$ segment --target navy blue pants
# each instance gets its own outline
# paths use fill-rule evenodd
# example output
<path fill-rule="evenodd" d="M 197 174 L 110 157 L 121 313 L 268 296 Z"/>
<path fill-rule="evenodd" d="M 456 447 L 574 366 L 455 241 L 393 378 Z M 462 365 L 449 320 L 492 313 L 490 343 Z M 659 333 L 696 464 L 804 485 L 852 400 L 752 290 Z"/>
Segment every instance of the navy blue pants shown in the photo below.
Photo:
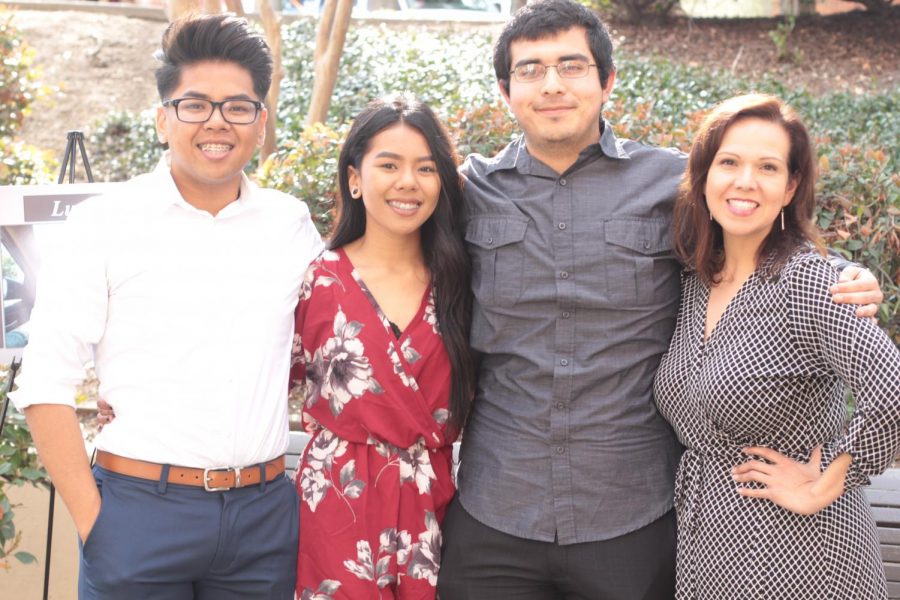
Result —
<path fill-rule="evenodd" d="M 101 511 L 82 549 L 78 596 L 82 600 L 182 600 L 293 599 L 296 575 L 299 517 L 299 500 L 293 484 L 284 476 L 265 484 L 221 492 L 207 492 L 201 488 L 155 482 L 116 474 L 95 466 L 94 474 L 102 499 Z"/>

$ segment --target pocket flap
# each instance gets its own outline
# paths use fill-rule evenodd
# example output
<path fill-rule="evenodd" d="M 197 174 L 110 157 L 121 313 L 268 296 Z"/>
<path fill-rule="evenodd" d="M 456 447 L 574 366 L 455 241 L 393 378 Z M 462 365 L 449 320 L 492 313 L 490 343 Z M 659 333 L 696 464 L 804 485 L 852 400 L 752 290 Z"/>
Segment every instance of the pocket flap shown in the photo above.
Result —
<path fill-rule="evenodd" d="M 524 239 L 528 224 L 528 218 L 513 216 L 505 216 L 503 217 L 479 217 L 471 219 L 467 224 L 465 238 L 467 242 L 482 248 L 491 249 L 522 241 Z"/>
<path fill-rule="evenodd" d="M 627 248 L 636 252 L 649 255 L 665 252 L 672 250 L 671 231 L 669 221 L 661 219 L 650 219 L 631 218 L 627 219 L 613 219 L 605 222 L 605 239 L 607 243 Z"/>

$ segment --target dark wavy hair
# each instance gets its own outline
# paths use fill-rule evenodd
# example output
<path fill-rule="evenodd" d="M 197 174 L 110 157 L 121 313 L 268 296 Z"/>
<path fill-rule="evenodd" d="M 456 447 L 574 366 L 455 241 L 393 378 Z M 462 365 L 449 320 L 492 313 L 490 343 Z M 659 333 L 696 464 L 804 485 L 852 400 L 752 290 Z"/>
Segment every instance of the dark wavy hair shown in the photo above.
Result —
<path fill-rule="evenodd" d="M 437 318 L 444 346 L 448 354 L 452 371 L 452 382 L 450 398 L 450 421 L 459 430 L 464 425 L 474 393 L 475 379 L 475 360 L 469 344 L 472 304 L 469 281 L 471 266 L 463 241 L 465 214 L 460 177 L 457 170 L 458 158 L 449 134 L 428 106 L 412 98 L 396 95 L 373 101 L 356 117 L 341 150 L 338 165 L 338 214 L 329 241 L 330 249 L 343 246 L 361 237 L 366 230 L 366 214 L 363 202 L 353 200 L 350 193 L 349 167 L 359 170 L 372 139 L 383 130 L 401 124 L 415 129 L 425 138 L 437 168 L 441 185 L 440 196 L 434 212 L 421 226 L 421 243 L 426 265 L 431 275 Z"/>
<path fill-rule="evenodd" d="M 203 61 L 226 61 L 238 64 L 250 73 L 257 98 L 264 102 L 271 84 L 273 68 L 273 58 L 265 38 L 251 27 L 246 19 L 230 14 L 215 14 L 211 15 L 191 15 L 170 24 L 163 33 L 161 47 L 154 55 L 161 64 L 155 73 L 160 100 L 167 100 L 169 95 L 179 85 L 182 68 Z"/>
<path fill-rule="evenodd" d="M 610 74 L 615 71 L 612 43 L 607 29 L 596 14 L 581 4 L 572 0 L 539 0 L 518 9 L 504 27 L 494 47 L 493 56 L 493 64 L 497 80 L 508 94 L 510 90 L 511 58 L 511 44 L 515 41 L 522 39 L 531 41 L 547 39 L 575 27 L 583 27 L 586 31 L 587 39 L 602 86 L 606 87 Z"/>
<path fill-rule="evenodd" d="M 757 261 L 770 257 L 774 259 L 770 266 L 771 274 L 777 273 L 791 254 L 811 244 L 821 251 L 823 247 L 813 221 L 817 168 L 814 147 L 806 128 L 795 111 L 778 97 L 764 94 L 748 94 L 731 98 L 714 107 L 704 120 L 694 139 L 687 168 L 682 178 L 674 212 L 674 245 L 677 256 L 708 285 L 716 284 L 724 262 L 722 229 L 720 225 L 711 219 L 705 196 L 705 189 L 708 172 L 728 128 L 735 123 L 745 118 L 758 118 L 780 125 L 788 135 L 790 144 L 788 163 L 789 176 L 797 185 L 792 201 L 784 209 L 784 231 L 779 225 L 774 226 L 761 245 Z"/>

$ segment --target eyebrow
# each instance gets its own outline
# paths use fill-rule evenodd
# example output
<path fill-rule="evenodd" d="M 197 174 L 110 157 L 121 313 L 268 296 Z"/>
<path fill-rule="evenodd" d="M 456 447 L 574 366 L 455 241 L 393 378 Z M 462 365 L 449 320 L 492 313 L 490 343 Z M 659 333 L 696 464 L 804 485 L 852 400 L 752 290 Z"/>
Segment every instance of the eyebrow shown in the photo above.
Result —
<path fill-rule="evenodd" d="M 769 156 L 762 156 L 758 158 L 761 160 L 775 160 L 782 163 L 787 164 L 788 161 L 781 157 L 774 155 Z M 718 150 L 715 156 L 724 155 L 722 154 L 737 157 L 742 157 L 738 153 L 726 150 Z"/>
<path fill-rule="evenodd" d="M 396 160 L 401 160 L 404 158 L 400 155 L 392 152 L 387 151 L 383 151 L 376 154 L 375 158 L 388 158 Z M 427 155 L 415 159 L 415 162 L 434 162 L 434 159 L 432 155 Z"/>
<path fill-rule="evenodd" d="M 183 93 L 181 97 L 184 98 L 192 98 L 210 100 L 212 99 L 209 95 L 199 92 L 188 90 Z M 246 94 L 236 94 L 238 95 L 228 96 L 223 101 L 236 100 L 256 101 L 254 98 Z"/>
<path fill-rule="evenodd" d="M 590 60 L 586 55 L 578 53 L 559 56 L 556 63 L 574 60 L 581 60 L 588 61 Z M 530 64 L 543 64 L 542 61 L 536 58 L 527 58 L 519 61 L 513 65 L 513 69 Z"/>

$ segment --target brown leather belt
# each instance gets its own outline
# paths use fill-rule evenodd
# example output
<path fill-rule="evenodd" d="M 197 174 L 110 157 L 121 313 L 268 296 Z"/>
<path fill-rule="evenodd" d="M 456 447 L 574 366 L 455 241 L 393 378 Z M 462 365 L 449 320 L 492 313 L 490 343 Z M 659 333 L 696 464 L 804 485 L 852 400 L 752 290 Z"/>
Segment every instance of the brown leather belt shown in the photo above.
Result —
<path fill-rule="evenodd" d="M 260 464 L 244 467 L 194 468 L 175 466 L 169 466 L 167 483 L 201 487 L 210 492 L 227 490 L 260 484 Z M 159 482 L 165 465 L 128 458 L 99 450 L 96 453 L 96 464 L 109 471 L 128 476 Z M 266 482 L 270 482 L 285 472 L 285 460 L 283 455 L 264 464 Z"/>

